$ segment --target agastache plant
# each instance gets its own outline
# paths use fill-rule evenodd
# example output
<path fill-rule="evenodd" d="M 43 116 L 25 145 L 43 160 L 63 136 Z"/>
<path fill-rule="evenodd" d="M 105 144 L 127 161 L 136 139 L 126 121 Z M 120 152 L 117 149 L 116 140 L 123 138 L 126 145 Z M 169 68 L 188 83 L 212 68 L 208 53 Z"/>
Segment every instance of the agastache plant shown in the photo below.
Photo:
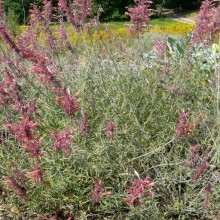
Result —
<path fill-rule="evenodd" d="M 81 34 L 84 26 L 86 23 L 87 18 L 92 15 L 92 1 L 90 0 L 72 0 L 74 1 L 70 3 L 66 0 L 59 0 L 59 1 L 58 5 L 61 11 L 63 11 L 64 14 L 75 29 L 77 32 L 77 33 Z"/>
<path fill-rule="evenodd" d="M 83 118 L 79 121 L 79 130 L 83 136 L 87 138 L 89 135 L 89 133 L 88 120 L 87 113 L 85 112 L 82 113 Z"/>
<path fill-rule="evenodd" d="M 18 167 L 16 163 L 12 163 L 11 166 L 13 170 L 13 171 L 10 175 L 1 177 L 4 179 L 3 184 L 8 187 L 15 192 L 15 193 L 23 198 L 27 198 L 26 187 L 27 185 L 25 179 L 26 181 L 26 177 L 24 173 L 20 171 L 19 171 Z"/>
<path fill-rule="evenodd" d="M 195 170 L 195 171 L 192 177 L 192 180 L 196 182 L 206 171 L 210 166 L 209 161 L 208 154 L 212 148 L 209 146 L 202 150 L 200 144 L 196 144 L 193 148 L 192 146 L 191 152 L 190 159 L 187 165 L 190 169 L 194 168 Z"/>
<path fill-rule="evenodd" d="M 207 183 L 209 184 L 206 186 L 205 192 L 205 196 L 203 204 L 203 208 L 209 208 L 211 205 L 210 199 L 212 192 L 212 187 L 211 183 Z"/>
<path fill-rule="evenodd" d="M 3 18 L 4 10 L 3 0 L 0 0 L 0 14 L 1 20 Z"/>
<path fill-rule="evenodd" d="M 56 131 L 51 132 L 51 136 L 54 140 L 54 150 L 56 151 L 60 151 L 64 152 L 67 156 L 70 155 L 71 151 L 71 144 L 73 136 L 72 136 L 70 131 L 67 127 L 65 130 L 58 132 L 54 132 Z"/>
<path fill-rule="evenodd" d="M 153 45 L 156 56 L 161 60 L 165 58 L 166 55 L 167 41 L 168 40 L 164 39 L 160 40 L 155 38 L 153 42 L 155 44 Z"/>
<path fill-rule="evenodd" d="M 196 25 L 195 29 L 193 33 L 192 42 L 193 45 L 201 43 L 205 43 L 206 45 L 210 43 L 214 36 L 218 34 L 220 30 L 220 6 L 215 7 L 214 8 L 211 0 L 204 0 L 200 8 L 198 17 L 197 18 Z"/>
<path fill-rule="evenodd" d="M 111 138 L 114 134 L 116 130 L 116 126 L 114 122 L 112 121 L 108 121 L 107 120 L 106 125 L 105 133 L 107 137 Z"/>
<path fill-rule="evenodd" d="M 41 184 L 43 181 L 43 175 L 44 173 L 41 168 L 39 164 L 35 164 L 37 165 L 34 165 L 34 170 L 32 172 L 28 172 L 26 173 L 29 178 L 31 182 L 38 184 Z"/>
<path fill-rule="evenodd" d="M 181 113 L 180 111 L 180 117 L 177 125 L 176 132 L 176 139 L 179 139 L 187 135 L 192 133 L 193 132 L 193 128 L 197 125 L 195 124 L 188 124 L 187 122 L 190 115 L 190 113 L 189 112 L 185 113 L 183 110 Z"/>
<path fill-rule="evenodd" d="M 150 6 L 152 3 L 152 1 L 146 0 L 134 0 L 134 1 L 137 5 L 137 6 L 132 8 L 128 8 L 128 13 L 126 14 L 130 16 L 131 22 L 134 26 L 137 32 L 141 31 L 143 27 L 144 26 L 149 22 L 151 14 Z"/>
<path fill-rule="evenodd" d="M 100 179 L 95 179 L 94 182 L 95 185 L 94 188 L 91 193 L 93 201 L 93 203 L 98 203 L 102 198 L 102 197 L 106 195 L 107 196 L 108 196 L 112 195 L 112 191 L 104 192 L 104 187 Z"/>
<path fill-rule="evenodd" d="M 45 0 L 43 1 L 44 7 L 44 8 L 43 12 L 42 12 L 45 24 L 45 27 L 49 27 L 48 26 L 52 20 L 52 10 L 53 12 L 52 2 L 49 0 Z"/>
<path fill-rule="evenodd" d="M 4 185 L 9 187 L 10 188 L 17 194 L 22 197 L 26 198 L 27 196 L 25 188 L 21 185 L 22 184 L 18 182 L 20 181 L 17 180 L 15 175 L 11 175 L 9 176 L 3 176 L 3 179 L 5 179 L 3 183 Z"/>
<path fill-rule="evenodd" d="M 152 189 L 155 185 L 155 183 L 151 182 L 149 177 L 147 176 L 144 180 L 140 179 L 137 180 L 132 182 L 132 185 L 130 189 L 125 191 L 128 195 L 128 197 L 123 200 L 130 206 L 135 206 L 133 207 L 140 206 L 142 203 L 143 205 L 143 196 L 146 195 L 151 196 L 153 195 L 152 190 Z"/>

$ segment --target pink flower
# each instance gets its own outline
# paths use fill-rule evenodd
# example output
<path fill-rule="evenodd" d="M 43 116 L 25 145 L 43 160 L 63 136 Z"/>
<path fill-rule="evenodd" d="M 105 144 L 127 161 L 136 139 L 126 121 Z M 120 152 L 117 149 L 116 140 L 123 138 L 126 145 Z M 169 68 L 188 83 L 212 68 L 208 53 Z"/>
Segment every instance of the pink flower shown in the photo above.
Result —
<path fill-rule="evenodd" d="M 220 30 L 220 6 L 218 6 L 215 8 L 213 7 L 212 2 L 213 1 L 208 0 L 204 0 L 201 5 L 198 17 L 197 16 L 196 26 L 193 34 L 192 41 L 193 44 L 198 44 L 202 42 L 203 42 L 206 44 L 210 43 L 214 35 L 215 36 Z"/>
<path fill-rule="evenodd" d="M 86 113 L 83 113 L 83 117 L 82 120 L 79 121 L 79 129 L 82 134 L 84 137 L 88 137 L 89 135 L 88 119 L 88 118 Z"/>
<path fill-rule="evenodd" d="M 66 91 L 63 90 L 62 95 L 63 95 L 62 97 L 58 96 L 57 95 L 56 99 L 58 103 L 63 109 L 69 117 L 70 117 L 74 116 L 77 111 L 79 111 L 79 105 L 77 100 L 78 94 L 71 95 Z"/>
<path fill-rule="evenodd" d="M 104 10 L 101 5 L 100 5 L 98 9 L 97 13 L 100 14 L 104 12 Z"/>
<path fill-rule="evenodd" d="M 149 8 L 152 2 L 148 0 L 134 0 L 137 5 L 137 6 L 133 8 L 129 8 L 127 13 L 130 17 L 131 19 L 131 23 L 133 23 L 136 29 L 136 31 L 140 31 L 142 28 L 144 24 L 145 26 L 150 19 L 151 11 Z"/>
<path fill-rule="evenodd" d="M 13 132 L 18 141 L 21 143 L 32 141 L 36 140 L 36 138 L 33 132 L 33 130 L 37 128 L 38 126 L 35 122 L 27 118 L 23 117 L 21 121 L 16 124 L 11 124 L 7 123 L 6 126 L 7 130 Z"/>
<path fill-rule="evenodd" d="M 36 73 L 43 84 L 47 85 L 51 85 L 50 84 L 55 82 L 56 81 L 57 73 L 52 72 L 46 65 L 45 62 L 40 62 L 36 63 L 36 64 L 32 66 L 31 71 L 32 73 Z"/>
<path fill-rule="evenodd" d="M 164 59 L 165 55 L 166 55 L 166 51 L 167 41 L 166 39 L 161 40 L 157 39 L 154 39 L 154 50 L 156 54 L 156 56 L 160 59 Z"/>
<path fill-rule="evenodd" d="M 210 197 L 212 193 L 212 189 L 211 191 L 212 186 L 211 183 L 208 183 L 208 184 L 205 190 L 205 198 L 203 204 L 203 208 L 209 208 L 211 205 L 210 201 Z"/>
<path fill-rule="evenodd" d="M 116 129 L 116 125 L 111 121 L 107 121 L 106 125 L 106 129 L 105 133 L 107 137 L 112 137 L 114 134 Z"/>
<path fill-rule="evenodd" d="M 187 124 L 187 121 L 190 115 L 190 113 L 186 113 L 183 111 L 181 112 L 180 113 L 180 117 L 179 121 L 177 125 L 176 132 L 176 137 L 177 139 L 181 138 L 186 135 L 191 134 L 193 132 L 192 128 L 193 128 L 197 125 L 195 124 Z"/>
<path fill-rule="evenodd" d="M 100 179 L 96 179 L 94 180 L 95 186 L 91 193 L 93 200 L 94 204 L 95 203 L 99 202 L 102 198 L 104 196 L 108 196 L 112 195 L 112 191 L 104 192 L 103 193 L 104 189 L 104 186 L 102 184 Z"/>
<path fill-rule="evenodd" d="M 13 107 L 14 111 L 15 110 L 25 117 L 29 118 L 29 119 L 33 118 L 34 113 L 36 113 L 36 100 L 33 100 L 26 104 L 24 104 L 21 100 L 17 100 L 14 106 Z"/>
<path fill-rule="evenodd" d="M 35 4 L 30 4 L 30 18 L 31 18 L 29 23 L 31 24 L 29 25 L 35 26 L 37 23 L 42 22 L 42 14 L 38 6 L 34 3 Z"/>
<path fill-rule="evenodd" d="M 66 13 L 65 14 L 69 21 L 79 34 L 81 34 L 83 28 L 86 22 L 88 15 L 89 17 L 92 13 L 92 1 L 90 0 L 75 0 L 71 3 L 69 3 L 68 5 L 67 0 L 59 0 L 58 7 L 59 5 L 60 10 L 61 10 Z"/>
<path fill-rule="evenodd" d="M 155 185 L 155 183 L 150 182 L 150 178 L 148 177 L 147 176 L 144 180 L 140 179 L 136 181 L 132 182 L 132 186 L 131 189 L 124 191 L 126 192 L 130 195 L 126 198 L 124 198 L 124 200 L 128 205 L 133 206 L 138 206 L 142 204 L 142 197 L 143 195 L 147 195 L 151 196 L 153 194 L 151 190 Z"/>
<path fill-rule="evenodd" d="M 52 139 L 53 138 L 55 142 L 54 145 L 54 149 L 57 151 L 62 151 L 68 155 L 70 154 L 71 148 L 70 148 L 72 141 L 73 136 L 71 134 L 69 129 L 66 129 L 62 131 L 58 133 L 59 132 L 54 132 L 54 130 L 51 134 Z"/>
<path fill-rule="evenodd" d="M 34 166 L 34 170 L 31 172 L 27 172 L 27 176 L 29 177 L 31 182 L 38 184 L 42 183 L 43 181 L 43 175 L 44 173 L 41 168 L 39 164 L 38 164 Z"/>
<path fill-rule="evenodd" d="M 44 9 L 42 14 L 43 14 L 45 24 L 46 28 L 50 23 L 52 19 L 52 12 L 53 8 L 52 5 L 51 0 L 47 1 L 49 0 L 45 0 L 43 1 L 44 5 Z"/>
<path fill-rule="evenodd" d="M 25 183 L 25 176 L 24 174 L 20 172 L 16 172 L 16 173 L 9 176 L 3 176 L 3 180 L 4 179 L 6 180 L 2 183 L 5 185 L 9 187 L 14 191 L 15 191 L 15 193 L 22 197 L 26 198 L 27 196 L 25 186 L 26 186 Z"/>
<path fill-rule="evenodd" d="M 62 41 L 67 42 L 68 42 L 67 32 L 66 31 L 65 26 L 65 22 L 61 19 L 59 20 L 60 24 L 59 33 L 59 38 L 61 41 L 62 43 Z"/>
<path fill-rule="evenodd" d="M 202 174 L 209 168 L 209 164 L 208 159 L 205 159 L 197 168 L 195 173 L 193 177 L 191 178 L 195 181 L 197 181 Z"/>
<path fill-rule="evenodd" d="M 199 156 L 196 154 L 199 152 L 197 152 L 200 147 L 200 144 L 196 144 L 191 150 L 191 155 L 190 162 L 188 164 L 189 167 L 193 167 L 198 162 Z"/>
<path fill-rule="evenodd" d="M 12 104 L 14 102 L 14 98 L 10 87 L 3 82 L 1 83 L 0 84 L 0 105 L 6 106 Z M 4 82 L 4 79 L 3 80 Z"/>
<path fill-rule="evenodd" d="M 26 143 L 22 144 L 22 147 L 30 152 L 27 154 L 32 157 L 38 157 L 43 155 L 43 153 L 41 151 L 40 144 L 38 140 L 34 140 L 36 141 L 30 141 Z"/>
<path fill-rule="evenodd" d="M 95 203 L 96 203 L 100 201 L 103 195 L 104 186 L 102 184 L 100 179 L 95 179 L 94 182 L 95 182 L 95 186 L 92 192 L 91 192 L 94 204 Z"/>

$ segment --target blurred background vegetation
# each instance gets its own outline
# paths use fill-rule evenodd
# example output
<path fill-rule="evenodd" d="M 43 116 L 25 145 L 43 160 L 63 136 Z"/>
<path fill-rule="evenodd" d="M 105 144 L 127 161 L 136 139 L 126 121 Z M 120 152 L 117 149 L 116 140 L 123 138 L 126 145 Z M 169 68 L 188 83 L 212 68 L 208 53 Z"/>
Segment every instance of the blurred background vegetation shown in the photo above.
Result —
<path fill-rule="evenodd" d="M 103 21 L 122 21 L 128 19 L 128 17 L 124 15 L 127 10 L 127 7 L 134 5 L 134 1 L 132 0 L 93 0 L 94 11 L 97 11 L 99 5 L 102 5 L 104 12 L 101 17 L 102 22 Z M 4 3 L 5 9 L 5 13 L 8 20 L 12 20 L 20 24 L 28 23 L 29 9 L 31 3 L 35 3 L 41 7 L 42 7 L 43 3 L 43 0 L 5 0 Z M 156 8 L 160 6 L 166 8 L 189 10 L 194 9 L 199 7 L 202 1 L 203 0 L 193 0 L 189 1 L 183 0 L 154 0 L 152 6 L 154 8 Z M 58 2 L 58 0 L 52 0 L 52 5 L 56 6 Z"/>

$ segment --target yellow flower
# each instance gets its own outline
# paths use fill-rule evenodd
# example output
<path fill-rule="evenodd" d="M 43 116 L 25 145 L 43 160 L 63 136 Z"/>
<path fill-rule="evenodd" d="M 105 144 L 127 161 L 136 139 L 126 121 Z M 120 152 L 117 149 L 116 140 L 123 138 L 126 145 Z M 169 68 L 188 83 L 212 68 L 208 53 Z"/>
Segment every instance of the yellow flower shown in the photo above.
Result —
<path fill-rule="evenodd" d="M 220 50 L 220 45 L 214 44 L 212 44 L 212 49 L 213 51 L 217 51 Z"/>
<path fill-rule="evenodd" d="M 16 207 L 13 207 L 11 210 L 12 213 L 16 215 L 19 215 L 20 213 L 20 209 Z"/>
<path fill-rule="evenodd" d="M 202 80 L 201 83 L 202 86 L 205 86 L 206 85 L 206 81 L 204 80 Z"/>

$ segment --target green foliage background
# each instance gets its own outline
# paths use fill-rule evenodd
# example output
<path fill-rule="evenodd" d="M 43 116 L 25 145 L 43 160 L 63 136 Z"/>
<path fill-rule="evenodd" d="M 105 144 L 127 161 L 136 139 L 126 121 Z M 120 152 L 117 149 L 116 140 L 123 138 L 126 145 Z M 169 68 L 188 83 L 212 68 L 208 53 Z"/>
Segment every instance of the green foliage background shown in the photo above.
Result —
<path fill-rule="evenodd" d="M 95 12 L 97 10 L 100 4 L 101 4 L 104 9 L 104 12 L 101 18 L 101 19 L 105 21 L 116 20 L 123 20 L 127 19 L 125 15 L 126 10 L 127 11 L 126 7 L 128 7 L 135 4 L 133 0 L 93 0 Z M 11 14 L 15 14 L 19 23 L 23 23 L 27 21 L 29 8 L 30 3 L 35 3 L 42 6 L 43 0 L 5 0 L 4 2 L 6 15 L 8 16 Z M 190 1 L 180 0 L 154 0 L 153 3 L 153 7 L 156 7 L 157 5 L 161 5 L 165 7 L 172 8 L 179 8 L 181 5 L 181 8 L 186 9 L 192 9 L 199 6 L 201 4 L 202 0 L 194 0 Z M 53 6 L 57 5 L 58 0 L 52 0 Z"/>

